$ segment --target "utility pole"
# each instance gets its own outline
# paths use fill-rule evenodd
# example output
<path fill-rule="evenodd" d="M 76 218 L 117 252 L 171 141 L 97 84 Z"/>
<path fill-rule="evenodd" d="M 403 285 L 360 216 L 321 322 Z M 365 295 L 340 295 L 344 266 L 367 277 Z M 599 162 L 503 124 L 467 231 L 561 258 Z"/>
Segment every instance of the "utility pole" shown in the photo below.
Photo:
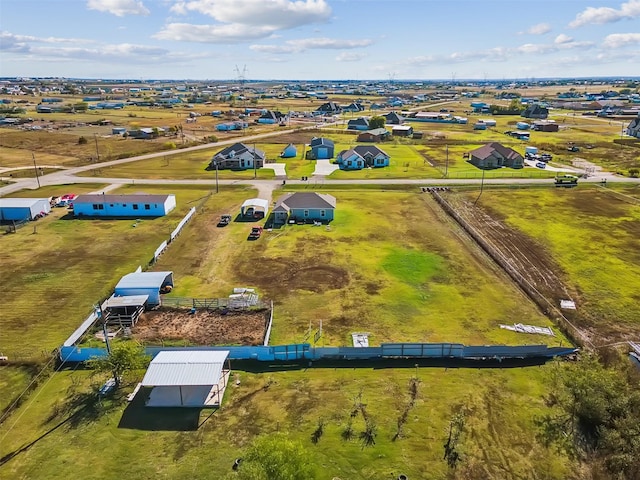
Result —
<path fill-rule="evenodd" d="M 96 163 L 99 163 L 100 159 L 99 158 L 99 154 L 97 138 L 97 134 L 95 133 L 94 132 L 94 137 L 96 152 Z"/>
<path fill-rule="evenodd" d="M 103 312 L 101 304 L 95 304 L 95 311 L 98 317 L 102 322 L 103 335 L 104 335 L 107 352 L 110 356 L 111 352 L 111 349 L 109 341 L 106 319 Z"/>
<path fill-rule="evenodd" d="M 218 163 L 219 162 L 215 161 L 215 171 L 216 189 L 216 194 L 219 193 L 218 176 Z"/>
<path fill-rule="evenodd" d="M 448 145 L 446 145 L 446 155 L 445 168 L 445 172 L 444 177 L 447 178 L 448 174 L 449 153 L 448 149 Z"/>
<path fill-rule="evenodd" d="M 32 157 L 34 166 L 35 174 L 38 186 L 38 190 L 41 187 L 39 178 L 38 169 L 37 167 L 34 153 L 32 151 Z"/>
<path fill-rule="evenodd" d="M 482 174 L 481 187 L 480 192 L 474 203 L 474 205 L 475 207 L 477 203 L 481 196 L 483 192 L 484 181 L 485 175 L 485 169 L 482 170 Z"/>
<path fill-rule="evenodd" d="M 253 156 L 254 174 L 254 180 L 257 176 L 257 155 L 255 143 L 254 142 L 253 149 Z"/>

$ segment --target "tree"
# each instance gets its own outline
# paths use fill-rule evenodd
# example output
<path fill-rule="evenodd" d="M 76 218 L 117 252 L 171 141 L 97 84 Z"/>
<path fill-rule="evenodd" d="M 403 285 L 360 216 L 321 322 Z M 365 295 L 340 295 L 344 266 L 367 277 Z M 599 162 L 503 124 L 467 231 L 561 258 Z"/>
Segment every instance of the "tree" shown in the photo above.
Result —
<path fill-rule="evenodd" d="M 381 116 L 373 116 L 369 121 L 369 129 L 373 130 L 374 129 L 380 128 L 384 128 L 386 123 L 386 121 L 385 117 Z"/>
<path fill-rule="evenodd" d="M 289 439 L 282 433 L 258 437 L 249 448 L 239 465 L 236 474 L 229 475 L 227 479 L 250 480 L 312 480 L 316 478 L 315 470 L 309 462 L 311 456 L 302 445 Z"/>
<path fill-rule="evenodd" d="M 113 346 L 109 355 L 101 357 L 95 357 L 89 360 L 88 365 L 99 373 L 110 373 L 116 382 L 116 387 L 120 386 L 124 376 L 130 372 L 135 370 L 139 370 L 147 367 L 151 358 L 145 354 L 142 346 L 138 343 L 126 341 L 118 343 Z"/>
<path fill-rule="evenodd" d="M 586 454 L 597 463 L 602 463 L 609 472 L 619 479 L 638 479 L 636 466 L 640 464 L 640 392 L 633 377 L 625 375 L 626 362 L 605 367 L 594 355 L 585 355 L 577 362 L 571 365 L 558 365 L 553 381 L 552 392 L 547 403 L 553 407 L 552 411 L 536 421 L 541 428 L 540 436 L 546 445 L 554 444 L 575 456 L 583 458 Z"/>

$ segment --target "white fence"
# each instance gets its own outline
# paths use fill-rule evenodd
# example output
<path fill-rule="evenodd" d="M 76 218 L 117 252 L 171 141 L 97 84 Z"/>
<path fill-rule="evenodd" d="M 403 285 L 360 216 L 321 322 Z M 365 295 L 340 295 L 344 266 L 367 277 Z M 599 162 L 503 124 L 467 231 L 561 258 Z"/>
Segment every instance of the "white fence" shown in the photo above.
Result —
<path fill-rule="evenodd" d="M 173 241 L 175 239 L 182 229 L 195 213 L 196 209 L 195 207 L 192 207 L 187 214 L 178 225 L 171 234 L 169 242 Z"/>

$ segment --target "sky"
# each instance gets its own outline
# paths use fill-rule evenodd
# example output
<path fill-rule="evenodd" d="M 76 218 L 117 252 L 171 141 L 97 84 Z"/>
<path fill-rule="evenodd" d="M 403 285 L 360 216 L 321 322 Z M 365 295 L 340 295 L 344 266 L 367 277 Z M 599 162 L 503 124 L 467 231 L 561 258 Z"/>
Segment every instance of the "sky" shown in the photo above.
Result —
<path fill-rule="evenodd" d="M 401 80 L 524 79 L 610 76 L 623 77 L 640 76 L 640 0 L 617 1 L 597 0 L 548 0 L 526 1 L 502 0 L 0 0 L 0 77 L 48 77 L 124 79 L 225 80 Z"/>

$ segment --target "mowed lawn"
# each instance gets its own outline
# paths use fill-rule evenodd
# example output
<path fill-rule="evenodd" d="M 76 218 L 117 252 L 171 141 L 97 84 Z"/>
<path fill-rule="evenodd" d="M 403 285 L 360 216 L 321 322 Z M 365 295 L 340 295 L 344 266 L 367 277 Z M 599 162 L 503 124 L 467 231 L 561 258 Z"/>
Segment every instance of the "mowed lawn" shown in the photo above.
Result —
<path fill-rule="evenodd" d="M 191 207 L 196 205 L 211 192 L 210 188 L 167 186 L 134 185 L 121 188 L 111 193 L 175 193 L 178 207 L 166 217 L 143 219 L 75 219 L 68 209 L 53 209 L 52 215 L 21 228 L 14 234 L 0 235 L 0 262 L 3 272 L 0 284 L 3 295 L 3 306 L 0 310 L 0 344 L 4 354 L 13 359 L 36 357 L 59 346 L 92 310 L 92 306 L 109 295 L 120 278 L 140 266 L 146 267 L 158 245 L 169 237 L 171 232 Z M 224 209 L 232 205 L 240 204 L 243 199 L 253 195 L 241 187 L 228 187 L 217 196 L 214 203 Z M 99 186 L 74 185 L 43 188 L 36 192 L 21 192 L 20 196 L 46 196 L 91 191 Z"/>
<path fill-rule="evenodd" d="M 607 189 L 586 186 L 575 189 L 497 190 L 485 190 L 480 204 L 510 224 L 536 240 L 545 247 L 568 275 L 569 280 L 579 289 L 581 298 L 577 299 L 581 310 L 604 339 L 612 332 L 636 341 L 640 332 L 640 306 L 638 302 L 640 287 L 640 207 L 638 200 L 640 193 L 638 186 L 617 186 Z M 470 193 L 470 198 L 477 194 Z"/>

